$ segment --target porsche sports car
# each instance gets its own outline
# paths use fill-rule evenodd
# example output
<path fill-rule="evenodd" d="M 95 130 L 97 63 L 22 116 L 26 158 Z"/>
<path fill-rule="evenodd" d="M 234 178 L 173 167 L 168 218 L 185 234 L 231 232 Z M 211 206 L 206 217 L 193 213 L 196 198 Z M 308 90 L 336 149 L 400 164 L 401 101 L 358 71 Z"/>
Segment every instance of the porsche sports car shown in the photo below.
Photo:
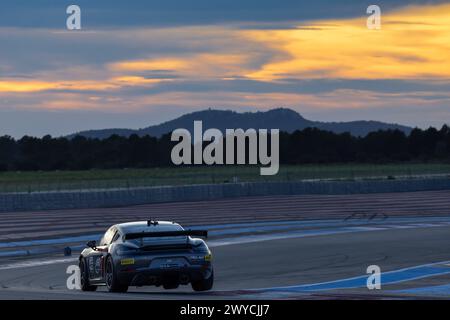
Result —
<path fill-rule="evenodd" d="M 178 224 L 173 222 L 151 221 L 125 223 L 114 225 L 108 229 L 98 244 L 94 241 L 89 241 L 79 257 L 79 265 L 81 273 L 81 290 L 86 291 L 95 291 L 99 285 L 105 285 L 110 292 L 126 292 L 129 286 L 142 286 L 149 285 L 162 286 L 166 289 L 173 289 L 190 283 L 194 291 L 206 291 L 212 288 L 214 280 L 214 273 L 211 259 L 212 255 L 206 243 L 198 237 L 207 238 L 207 231 L 201 230 L 185 230 Z"/>

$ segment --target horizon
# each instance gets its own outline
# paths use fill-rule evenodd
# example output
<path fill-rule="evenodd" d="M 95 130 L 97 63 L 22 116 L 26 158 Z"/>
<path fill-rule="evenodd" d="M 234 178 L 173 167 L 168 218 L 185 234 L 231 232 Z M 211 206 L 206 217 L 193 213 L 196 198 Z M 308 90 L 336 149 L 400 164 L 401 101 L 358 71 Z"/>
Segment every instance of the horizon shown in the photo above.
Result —
<path fill-rule="evenodd" d="M 85 134 L 93 131 L 96 132 L 112 130 L 125 130 L 136 131 L 145 130 L 149 128 L 156 127 L 172 121 L 177 120 L 182 117 L 193 114 L 211 111 L 224 112 L 229 112 L 239 114 L 247 114 L 266 113 L 279 110 L 288 110 L 294 112 L 307 121 L 327 124 L 334 123 L 342 124 L 342 123 L 365 122 L 378 122 L 382 124 L 403 127 L 413 130 L 414 129 L 419 129 L 424 131 L 430 129 L 440 130 L 444 127 L 450 127 L 450 124 L 445 123 L 441 126 L 427 126 L 429 127 L 408 126 L 401 123 L 391 122 L 385 122 L 373 120 L 360 119 L 349 121 L 322 121 L 315 119 L 310 119 L 305 117 L 291 108 L 285 107 L 281 107 L 268 110 L 242 111 L 237 111 L 229 109 L 211 109 L 211 108 L 193 111 L 171 119 L 143 127 L 111 127 L 85 130 L 54 136 L 50 134 L 46 134 L 39 136 L 28 135 L 18 136 L 17 137 L 5 134 L 0 134 L 0 137 L 4 137 L 9 136 L 17 141 L 24 137 L 28 137 L 41 139 L 45 136 L 49 136 L 52 138 L 66 138 Z M 297 129 L 301 131 L 307 128 L 316 128 L 313 126 L 309 127 L 301 128 Z M 329 131 L 329 129 L 317 128 L 320 130 Z M 379 129 L 382 130 L 393 130 L 391 129 Z M 266 128 L 269 129 L 279 129 L 277 128 Z M 199 122 L 203 120 L 195 120 Z M 281 133 L 285 131 L 281 129 Z M 407 132 L 405 136 L 409 136 Z M 136 132 L 131 133 L 135 134 Z"/>
<path fill-rule="evenodd" d="M 177 117 L 162 121 L 158 123 L 153 124 L 143 127 L 139 127 L 131 128 L 133 127 L 109 128 L 90 129 L 88 130 L 75 132 L 68 135 L 74 135 L 85 132 L 90 131 L 115 130 L 131 130 L 136 131 L 146 129 L 150 127 L 157 126 L 176 120 L 184 116 L 199 113 L 210 111 L 225 112 L 230 112 L 238 114 L 246 114 L 267 113 L 273 111 L 284 110 L 288 110 L 294 112 L 304 119 L 304 120 L 316 122 L 321 122 L 320 120 L 307 118 L 300 113 L 289 107 L 277 107 L 272 109 L 264 110 L 237 111 L 232 109 L 223 109 L 219 108 L 215 109 L 210 108 L 192 111 Z M 400 123 L 388 122 L 381 122 L 383 123 L 393 125 L 404 126 L 412 129 L 420 127 L 411 127 Z M 360 121 L 371 122 L 377 120 L 363 119 L 347 121 L 338 121 L 338 123 L 347 122 L 356 122 Z M 334 121 L 323 121 L 326 123 L 332 122 Z M 433 126 L 426 128 L 419 128 L 422 129 L 427 129 Z M 436 127 L 436 129 L 440 130 L 440 127 Z M 448 125 L 444 123 L 443 126 Z"/>
<path fill-rule="evenodd" d="M 286 106 L 310 120 L 325 122 L 375 121 L 425 129 L 429 127 L 439 128 L 450 123 L 450 64 L 448 58 L 450 31 L 450 4 L 446 1 L 415 0 L 411 1 L 387 0 L 377 2 L 382 9 L 380 30 L 369 30 L 366 25 L 368 1 L 347 0 L 331 4 L 326 0 L 320 0 L 312 4 L 304 0 L 285 0 L 282 5 L 269 0 L 241 2 L 220 0 L 186 3 L 180 0 L 156 1 L 136 1 L 132 7 L 116 1 L 76 1 L 81 9 L 81 30 L 69 31 L 66 27 L 68 1 L 58 2 L 51 0 L 29 3 L 6 0 L 0 13 L 0 40 L 4 44 L 0 53 L 0 136 L 63 136 L 82 131 L 118 128 L 143 128 L 175 119 L 185 114 L 207 109 L 252 112 L 265 111 Z"/>

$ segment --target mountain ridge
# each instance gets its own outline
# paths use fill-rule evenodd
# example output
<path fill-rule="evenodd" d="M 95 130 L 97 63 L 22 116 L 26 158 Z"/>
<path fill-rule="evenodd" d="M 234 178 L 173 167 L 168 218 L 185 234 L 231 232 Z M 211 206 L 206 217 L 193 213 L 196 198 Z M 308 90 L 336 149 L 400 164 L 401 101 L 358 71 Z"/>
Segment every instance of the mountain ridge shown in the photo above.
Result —
<path fill-rule="evenodd" d="M 341 133 L 348 132 L 355 136 L 364 136 L 371 132 L 381 130 L 397 129 L 407 134 L 411 132 L 412 128 L 407 126 L 394 123 L 388 123 L 370 120 L 363 120 L 344 122 L 323 122 L 310 120 L 306 119 L 297 112 L 288 108 L 279 108 L 266 111 L 248 112 L 241 113 L 229 110 L 217 110 L 209 109 L 188 113 L 174 119 L 154 125 L 139 129 L 116 128 L 81 131 L 67 136 L 70 138 L 80 135 L 88 138 L 97 138 L 102 139 L 107 138 L 114 134 L 127 137 L 133 134 L 141 136 L 148 135 L 158 137 L 171 132 L 178 128 L 185 128 L 191 132 L 193 131 L 193 122 L 200 119 L 203 123 L 203 130 L 211 128 L 216 128 L 225 133 L 225 129 L 240 128 L 245 130 L 250 128 L 259 129 L 279 129 L 283 131 L 291 133 L 297 130 L 302 130 L 308 128 L 316 128 L 329 131 L 336 133 Z"/>

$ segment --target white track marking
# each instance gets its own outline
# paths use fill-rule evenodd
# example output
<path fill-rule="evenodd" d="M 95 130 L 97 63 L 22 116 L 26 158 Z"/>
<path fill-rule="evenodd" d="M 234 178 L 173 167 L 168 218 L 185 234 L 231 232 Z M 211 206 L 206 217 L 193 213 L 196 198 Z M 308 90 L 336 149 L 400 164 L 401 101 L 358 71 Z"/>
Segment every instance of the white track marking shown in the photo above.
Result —
<path fill-rule="evenodd" d="M 4 265 L 0 265 L 0 270 L 6 270 L 22 268 L 27 268 L 41 266 L 56 264 L 63 263 L 75 262 L 79 259 L 73 257 L 71 258 L 50 259 L 48 260 L 29 260 L 21 262 L 8 264 Z"/>

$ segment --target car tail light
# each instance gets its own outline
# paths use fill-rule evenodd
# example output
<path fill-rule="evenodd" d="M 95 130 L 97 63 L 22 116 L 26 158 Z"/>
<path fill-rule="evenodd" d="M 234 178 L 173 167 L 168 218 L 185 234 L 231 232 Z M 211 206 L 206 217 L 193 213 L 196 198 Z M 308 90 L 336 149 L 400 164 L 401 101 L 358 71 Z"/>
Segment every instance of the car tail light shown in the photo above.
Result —
<path fill-rule="evenodd" d="M 139 250 L 139 249 L 124 245 L 120 245 L 119 247 L 118 245 L 117 252 L 116 250 L 117 255 L 121 256 L 126 255 L 137 253 Z"/>

